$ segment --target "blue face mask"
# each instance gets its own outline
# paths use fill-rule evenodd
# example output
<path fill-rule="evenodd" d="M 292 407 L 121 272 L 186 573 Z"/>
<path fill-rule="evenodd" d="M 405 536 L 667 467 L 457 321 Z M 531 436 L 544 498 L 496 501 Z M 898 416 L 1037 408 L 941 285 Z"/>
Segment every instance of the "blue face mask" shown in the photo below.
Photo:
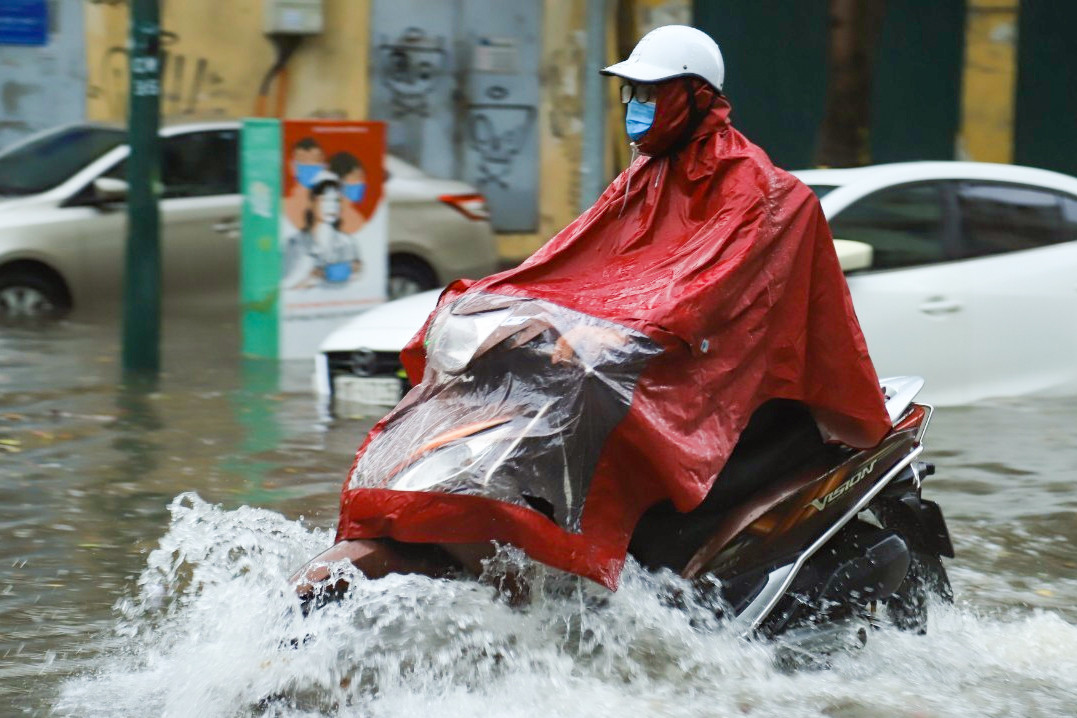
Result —
<path fill-rule="evenodd" d="M 313 187 L 315 178 L 325 167 L 320 164 L 295 163 L 295 177 L 298 182 L 305 187 L 309 188 Z"/>
<path fill-rule="evenodd" d="M 366 183 L 364 182 L 357 183 L 348 183 L 343 185 L 343 194 L 348 200 L 354 203 L 361 202 L 365 195 Z"/>
<path fill-rule="evenodd" d="M 632 141 L 637 141 L 643 137 L 651 127 L 654 121 L 655 109 L 655 103 L 642 103 L 633 98 L 628 102 L 625 120 L 626 131 Z"/>

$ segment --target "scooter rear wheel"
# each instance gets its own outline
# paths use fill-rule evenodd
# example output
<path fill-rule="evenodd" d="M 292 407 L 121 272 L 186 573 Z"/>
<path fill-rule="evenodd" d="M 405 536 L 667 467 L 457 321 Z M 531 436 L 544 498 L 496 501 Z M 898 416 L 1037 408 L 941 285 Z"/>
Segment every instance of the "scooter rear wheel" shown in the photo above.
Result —
<path fill-rule="evenodd" d="M 923 634 L 927 632 L 929 594 L 935 594 L 947 602 L 952 602 L 953 596 L 948 578 L 940 558 L 934 555 L 913 550 L 908 571 L 904 580 L 895 593 L 881 602 L 888 621 L 898 628 Z"/>

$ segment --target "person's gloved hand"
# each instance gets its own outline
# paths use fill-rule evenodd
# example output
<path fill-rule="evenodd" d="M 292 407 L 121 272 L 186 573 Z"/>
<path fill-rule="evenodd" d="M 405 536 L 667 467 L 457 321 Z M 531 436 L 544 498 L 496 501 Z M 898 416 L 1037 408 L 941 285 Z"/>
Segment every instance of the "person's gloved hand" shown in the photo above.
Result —
<path fill-rule="evenodd" d="M 629 339 L 626 335 L 612 328 L 582 325 L 573 328 L 559 337 L 556 342 L 551 357 L 551 363 L 558 364 L 574 360 L 577 356 L 587 364 L 594 364 L 602 352 L 608 348 L 616 348 L 621 346 Z"/>

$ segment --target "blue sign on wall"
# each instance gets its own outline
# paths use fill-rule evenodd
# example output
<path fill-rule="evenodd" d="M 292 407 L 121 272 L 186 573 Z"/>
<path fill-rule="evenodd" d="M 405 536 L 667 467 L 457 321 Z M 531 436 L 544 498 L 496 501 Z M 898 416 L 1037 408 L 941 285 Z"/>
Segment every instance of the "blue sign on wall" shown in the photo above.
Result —
<path fill-rule="evenodd" d="M 0 5 L 0 45 L 15 45 L 38 46 L 47 44 L 48 18 L 46 0 L 1 0 Z"/>

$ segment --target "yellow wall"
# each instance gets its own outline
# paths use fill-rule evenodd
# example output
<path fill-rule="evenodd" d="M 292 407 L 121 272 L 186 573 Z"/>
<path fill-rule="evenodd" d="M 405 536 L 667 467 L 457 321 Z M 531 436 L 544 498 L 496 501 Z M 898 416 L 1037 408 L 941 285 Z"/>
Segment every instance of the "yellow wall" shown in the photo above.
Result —
<path fill-rule="evenodd" d="M 1013 158 L 1013 148 L 1016 72 L 1016 52 L 1018 28 L 1019 0 L 968 0 L 967 10 L 965 60 L 962 95 L 962 117 L 959 145 L 960 158 L 978 161 L 1010 163 Z"/>
<path fill-rule="evenodd" d="M 162 79 L 162 116 L 167 117 L 244 117 L 256 113 L 258 88 L 275 58 L 274 48 L 262 33 L 262 0 L 171 0 L 162 3 L 162 48 L 167 58 Z M 367 112 L 367 77 L 369 0 L 326 0 L 325 9 L 326 33 L 306 39 L 289 62 L 285 114 L 294 117 L 316 116 L 362 118 Z M 128 15 L 126 5 L 87 3 L 85 9 L 87 60 L 87 116 L 94 120 L 123 120 L 126 114 L 127 90 L 126 54 Z M 273 84 L 267 102 L 268 114 L 275 114 L 277 84 Z"/>
<path fill-rule="evenodd" d="M 369 85 L 370 0 L 325 0 L 325 23 L 333 30 L 299 48 L 289 65 L 288 101 L 286 114 L 293 117 L 329 117 L 355 119 L 366 119 L 368 111 Z"/>

